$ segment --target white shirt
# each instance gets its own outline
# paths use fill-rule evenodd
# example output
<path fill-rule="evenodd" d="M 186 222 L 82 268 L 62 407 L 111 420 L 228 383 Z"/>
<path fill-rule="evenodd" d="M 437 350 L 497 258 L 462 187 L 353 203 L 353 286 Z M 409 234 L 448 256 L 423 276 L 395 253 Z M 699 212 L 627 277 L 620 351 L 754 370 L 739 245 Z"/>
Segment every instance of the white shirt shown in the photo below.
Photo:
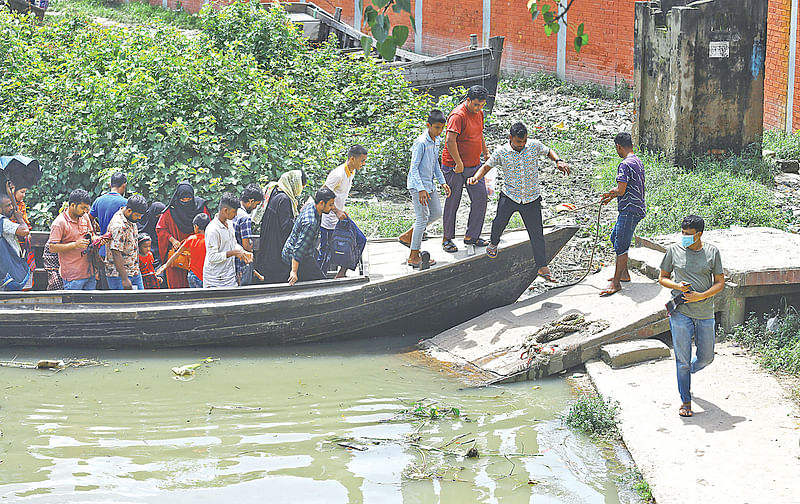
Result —
<path fill-rule="evenodd" d="M 19 226 L 19 224 L 13 222 L 7 217 L 3 216 L 2 221 L 2 235 L 15 251 L 19 257 L 21 254 L 21 249 L 16 236 L 16 232 Z"/>
<path fill-rule="evenodd" d="M 341 165 L 329 173 L 324 185 L 333 191 L 335 195 L 335 207 L 340 210 L 344 211 L 345 203 L 352 185 L 352 181 L 355 174 L 355 171 L 348 177 L 345 170 L 345 165 Z M 327 214 L 322 215 L 321 227 L 331 230 L 335 229 L 339 220 L 335 213 L 332 211 Z"/>
<path fill-rule="evenodd" d="M 243 249 L 236 241 L 233 224 L 229 219 L 224 226 L 217 215 L 208 225 L 205 232 L 206 255 L 203 270 L 203 287 L 232 287 L 237 285 L 235 270 L 235 257 L 226 257 L 228 251 Z"/>

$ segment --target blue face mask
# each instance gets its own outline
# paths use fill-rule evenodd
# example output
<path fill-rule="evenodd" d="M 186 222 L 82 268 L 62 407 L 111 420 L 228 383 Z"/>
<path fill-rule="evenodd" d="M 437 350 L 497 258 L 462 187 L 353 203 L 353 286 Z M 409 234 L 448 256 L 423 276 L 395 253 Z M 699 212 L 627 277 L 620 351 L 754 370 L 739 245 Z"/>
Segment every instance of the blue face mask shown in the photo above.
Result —
<path fill-rule="evenodd" d="M 684 247 L 688 248 L 690 246 L 694 243 L 694 235 L 682 235 L 681 239 L 681 243 Z"/>

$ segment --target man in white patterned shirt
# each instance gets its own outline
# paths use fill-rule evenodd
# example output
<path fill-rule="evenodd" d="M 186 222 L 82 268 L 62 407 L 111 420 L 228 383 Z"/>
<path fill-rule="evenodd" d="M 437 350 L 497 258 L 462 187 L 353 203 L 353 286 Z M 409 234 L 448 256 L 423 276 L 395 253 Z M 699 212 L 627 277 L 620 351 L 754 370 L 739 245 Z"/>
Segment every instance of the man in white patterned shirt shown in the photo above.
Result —
<path fill-rule="evenodd" d="M 519 212 L 529 234 L 538 275 L 551 282 L 555 281 L 551 275 L 548 265 L 543 234 L 541 207 L 541 194 L 539 182 L 539 156 L 546 156 L 556 163 L 557 169 L 566 175 L 570 174 L 569 165 L 560 159 L 556 153 L 537 140 L 528 138 L 527 129 L 524 124 L 517 122 L 510 127 L 509 143 L 496 148 L 489 159 L 466 183 L 475 185 L 491 168 L 497 168 L 502 177 L 503 183 L 498 202 L 497 212 L 492 224 L 490 243 L 485 251 L 491 259 L 497 256 L 500 237 L 514 212 Z"/>

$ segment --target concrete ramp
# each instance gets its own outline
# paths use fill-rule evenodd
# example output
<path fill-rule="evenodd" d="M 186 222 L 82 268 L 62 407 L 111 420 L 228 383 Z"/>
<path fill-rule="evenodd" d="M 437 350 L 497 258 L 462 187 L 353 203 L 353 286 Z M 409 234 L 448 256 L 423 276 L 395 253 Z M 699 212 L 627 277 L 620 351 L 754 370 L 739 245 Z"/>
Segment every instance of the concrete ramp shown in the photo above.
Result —
<path fill-rule="evenodd" d="M 664 304 L 669 300 L 669 291 L 642 275 L 632 272 L 632 282 L 623 284 L 623 291 L 602 299 L 598 294 L 606 286 L 614 271 L 606 268 L 575 286 L 554 290 L 528 300 L 493 310 L 448 330 L 420 343 L 420 358 L 435 361 L 428 364 L 457 374 L 465 381 L 473 385 L 529 380 L 554 374 L 599 356 L 601 346 L 608 343 L 632 339 L 646 338 L 669 330 Z M 529 355 L 522 355 L 528 337 L 547 324 L 569 313 L 580 313 L 589 321 L 603 320 L 609 324 L 607 328 L 594 334 L 573 334 L 549 342 L 529 361 Z"/>

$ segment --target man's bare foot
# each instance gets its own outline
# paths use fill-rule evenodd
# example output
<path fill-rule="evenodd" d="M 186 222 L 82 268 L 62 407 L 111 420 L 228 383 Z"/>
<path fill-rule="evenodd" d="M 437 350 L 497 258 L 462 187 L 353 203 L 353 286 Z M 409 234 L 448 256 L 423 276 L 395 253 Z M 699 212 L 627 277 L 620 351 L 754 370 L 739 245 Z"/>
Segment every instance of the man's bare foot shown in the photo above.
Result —
<path fill-rule="evenodd" d="M 542 268 L 541 268 L 537 271 L 538 276 L 542 277 L 545 281 L 553 283 L 557 283 L 557 281 L 552 275 L 549 269 L 550 268 L 546 266 Z"/>
<path fill-rule="evenodd" d="M 614 294 L 622 289 L 621 285 L 615 285 L 612 281 L 606 288 L 601 291 L 599 295 L 602 297 L 606 297 Z"/>
<path fill-rule="evenodd" d="M 630 282 L 631 280 L 631 279 L 629 275 L 625 275 L 618 281 L 623 282 Z M 611 277 L 607 279 L 609 282 L 613 282 L 614 281 L 614 277 Z"/>

